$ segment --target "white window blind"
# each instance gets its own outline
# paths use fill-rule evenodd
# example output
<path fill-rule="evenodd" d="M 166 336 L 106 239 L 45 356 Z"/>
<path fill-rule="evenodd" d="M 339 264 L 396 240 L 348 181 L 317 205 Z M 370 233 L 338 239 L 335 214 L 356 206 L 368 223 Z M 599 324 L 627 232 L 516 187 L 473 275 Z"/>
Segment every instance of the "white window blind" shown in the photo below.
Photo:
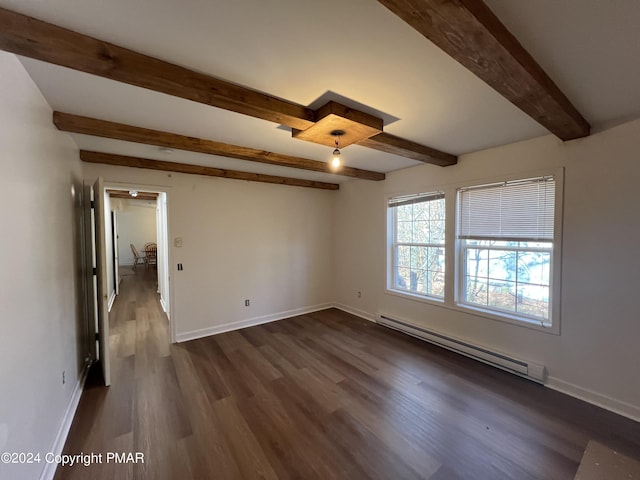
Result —
<path fill-rule="evenodd" d="M 439 192 L 437 193 L 425 193 L 409 195 L 394 197 L 388 200 L 388 205 L 389 208 L 397 207 L 406 205 L 410 205 L 444 198 L 444 193 Z"/>
<path fill-rule="evenodd" d="M 528 179 L 459 189 L 458 238 L 463 239 L 517 241 L 553 241 L 554 233 L 555 185 L 554 177 L 540 177 Z"/>

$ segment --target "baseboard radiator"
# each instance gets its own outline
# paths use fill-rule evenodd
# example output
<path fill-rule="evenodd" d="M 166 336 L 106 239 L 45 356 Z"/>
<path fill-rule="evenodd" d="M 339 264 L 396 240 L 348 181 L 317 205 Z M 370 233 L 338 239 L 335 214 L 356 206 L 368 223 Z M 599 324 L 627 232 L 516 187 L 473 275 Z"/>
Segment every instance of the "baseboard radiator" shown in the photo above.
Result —
<path fill-rule="evenodd" d="M 546 374 L 546 370 L 544 366 L 536 364 L 512 357 L 496 352 L 491 351 L 485 348 L 420 327 L 384 315 L 378 314 L 376 318 L 377 323 L 429 342 L 436 345 L 518 375 L 539 383 L 544 383 Z"/>

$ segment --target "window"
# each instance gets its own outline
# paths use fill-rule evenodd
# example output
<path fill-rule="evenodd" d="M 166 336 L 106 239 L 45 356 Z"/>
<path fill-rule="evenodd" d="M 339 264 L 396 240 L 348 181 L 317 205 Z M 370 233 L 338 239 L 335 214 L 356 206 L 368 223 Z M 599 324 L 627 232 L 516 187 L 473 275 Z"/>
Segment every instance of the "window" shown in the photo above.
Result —
<path fill-rule="evenodd" d="M 458 304 L 472 307 L 526 321 L 538 323 L 543 326 L 552 326 L 552 294 L 556 182 L 552 176 L 540 177 L 458 189 L 457 235 L 459 248 Z"/>
<path fill-rule="evenodd" d="M 388 202 L 388 211 L 390 242 L 390 273 L 388 281 L 391 290 L 418 295 L 428 298 L 444 299 L 445 271 L 445 206 L 444 193 L 436 192 L 391 198 Z"/>

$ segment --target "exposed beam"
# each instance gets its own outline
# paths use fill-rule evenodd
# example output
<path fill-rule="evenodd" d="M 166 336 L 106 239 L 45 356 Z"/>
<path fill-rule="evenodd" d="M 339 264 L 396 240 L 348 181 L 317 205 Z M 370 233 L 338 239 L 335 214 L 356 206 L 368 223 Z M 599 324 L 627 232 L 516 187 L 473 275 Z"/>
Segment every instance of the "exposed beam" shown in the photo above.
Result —
<path fill-rule="evenodd" d="M 284 125 L 299 130 L 304 130 L 315 124 L 315 112 L 308 107 L 207 75 L 145 55 L 24 15 L 0 8 L 0 49 L 35 59 L 141 87 Z M 429 157 L 422 157 L 421 161 L 429 162 Z M 406 156 L 400 150 L 396 154 Z"/>
<path fill-rule="evenodd" d="M 535 60 L 481 0 L 380 0 L 378 1 L 526 113 L 564 141 L 587 136 L 591 133 L 589 124 Z"/>
<path fill-rule="evenodd" d="M 203 74 L 51 24 L 4 9 L 0 9 L 0 48 L 10 52 L 92 74 L 217 107 L 300 129 L 309 128 L 314 122 L 314 112 L 307 107 Z"/>
<path fill-rule="evenodd" d="M 284 177 L 208 167 L 195 165 L 155 160 L 143 158 L 80 150 L 80 159 L 85 162 L 156 170 L 199 175 L 249 181 L 293 186 L 332 190 L 339 190 L 339 184 L 321 182 Z"/>
<path fill-rule="evenodd" d="M 421 145 L 384 132 L 358 142 L 359 145 L 393 154 L 436 165 L 443 166 L 453 165 L 457 163 L 457 156 L 445 153 L 426 146 Z"/>
<path fill-rule="evenodd" d="M 333 171 L 328 163 L 256 149 L 160 131 L 59 112 L 53 112 L 53 122 L 59 130 L 145 144 L 220 156 L 256 162 L 346 176 L 369 180 L 385 180 L 385 174 L 383 173 L 347 167 L 343 167 L 338 171 Z"/>

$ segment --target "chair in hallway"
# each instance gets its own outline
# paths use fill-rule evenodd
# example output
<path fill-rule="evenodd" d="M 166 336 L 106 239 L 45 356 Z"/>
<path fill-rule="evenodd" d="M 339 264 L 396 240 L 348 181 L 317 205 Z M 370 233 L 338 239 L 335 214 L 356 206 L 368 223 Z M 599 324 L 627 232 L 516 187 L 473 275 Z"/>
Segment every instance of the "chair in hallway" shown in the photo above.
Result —
<path fill-rule="evenodd" d="M 148 242 L 150 243 L 145 244 L 144 248 L 145 252 L 145 266 L 147 269 L 149 265 L 157 265 L 157 244 L 153 242 Z"/>
<path fill-rule="evenodd" d="M 130 245 L 132 252 L 134 256 L 134 263 L 132 268 L 135 270 L 137 264 L 146 264 L 145 257 L 139 254 L 134 244 L 130 243 Z"/>

